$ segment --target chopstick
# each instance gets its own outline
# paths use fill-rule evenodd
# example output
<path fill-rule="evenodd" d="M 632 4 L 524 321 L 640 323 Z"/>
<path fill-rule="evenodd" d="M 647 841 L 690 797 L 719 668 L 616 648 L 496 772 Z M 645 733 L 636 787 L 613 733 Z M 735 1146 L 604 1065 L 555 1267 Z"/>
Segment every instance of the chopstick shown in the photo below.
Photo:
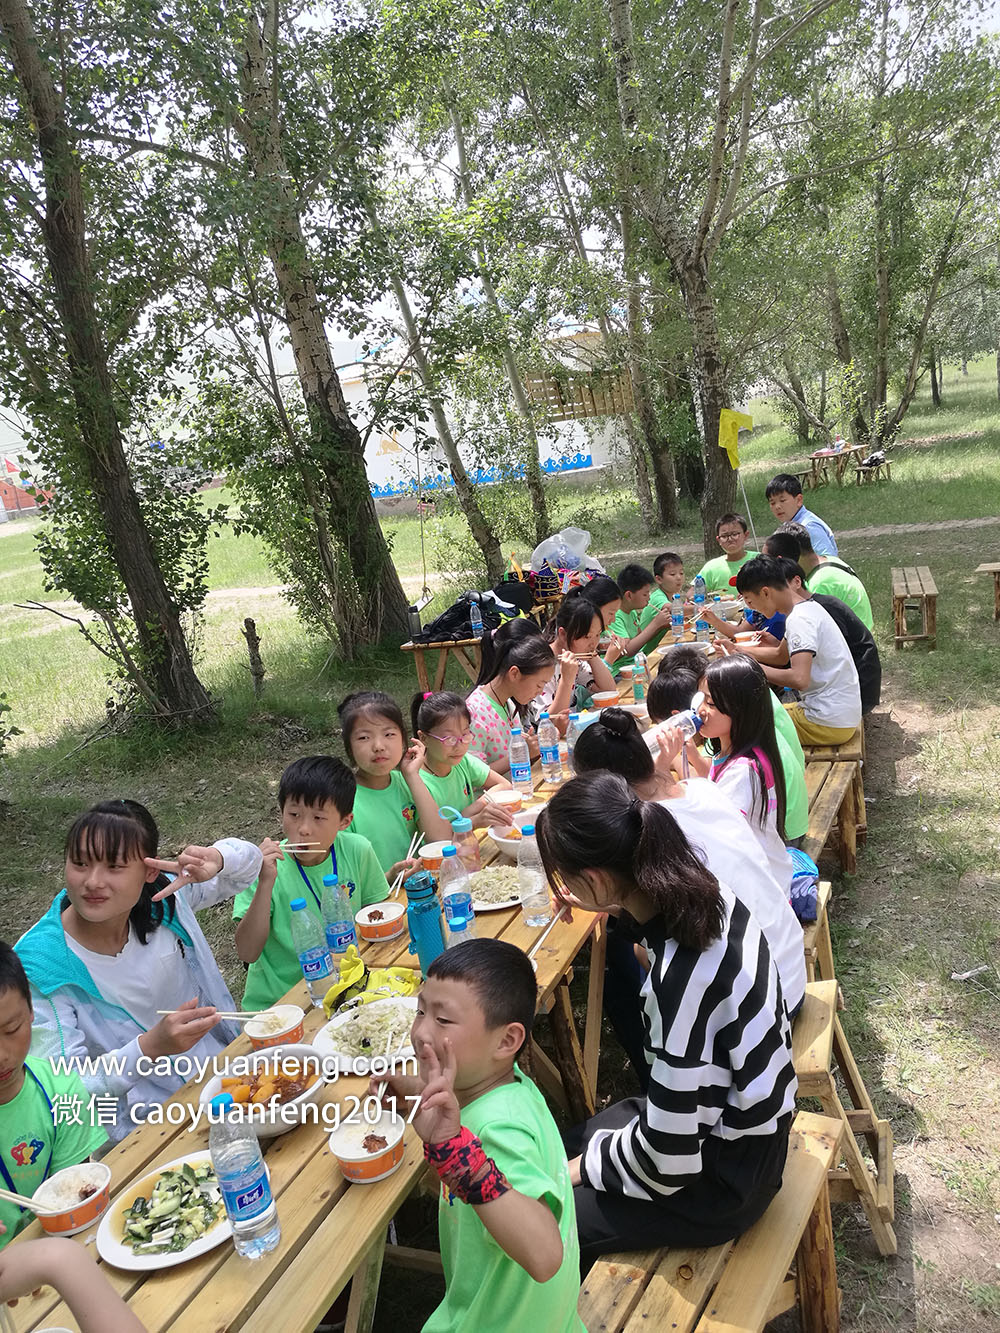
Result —
<path fill-rule="evenodd" d="M 0 1327 L 2 1327 L 4 1333 L 16 1333 L 13 1317 L 9 1312 L 6 1299 L 0 1303 Z"/>
<path fill-rule="evenodd" d="M 425 837 L 423 833 L 418 831 L 413 834 L 405 859 L 409 859 L 413 857 L 423 842 Z M 408 872 L 404 869 L 399 872 L 390 889 L 389 897 L 395 896 L 398 892 Z"/>
<path fill-rule="evenodd" d="M 384 1053 L 384 1058 L 388 1059 L 389 1055 L 395 1035 L 394 1029 L 391 1029 Z M 377 1090 L 377 1096 L 379 1103 L 386 1092 L 387 1085 L 387 1080 L 383 1079 L 380 1083 Z"/>
<path fill-rule="evenodd" d="M 21 1208 L 25 1208 L 38 1214 L 50 1215 L 64 1210 L 41 1204 L 29 1197 L 4 1189 L 0 1189 L 0 1199 L 12 1203 Z"/>
<path fill-rule="evenodd" d="M 531 947 L 527 954 L 528 960 L 532 959 L 553 928 L 567 910 L 565 903 L 559 910 L 553 919 L 545 928 L 543 932 Z"/>
<path fill-rule="evenodd" d="M 299 852 L 311 853 L 326 850 L 322 844 L 300 844 L 282 843 L 280 846 L 282 851 Z"/>
<path fill-rule="evenodd" d="M 246 1021 L 252 1019 L 259 1018 L 272 1011 L 240 1011 L 236 1012 L 226 1011 L 217 1011 L 216 1017 L 225 1019 Z M 156 1011 L 157 1015 L 164 1016 L 177 1012 L 177 1010 L 169 1010 L 165 1011 Z"/>

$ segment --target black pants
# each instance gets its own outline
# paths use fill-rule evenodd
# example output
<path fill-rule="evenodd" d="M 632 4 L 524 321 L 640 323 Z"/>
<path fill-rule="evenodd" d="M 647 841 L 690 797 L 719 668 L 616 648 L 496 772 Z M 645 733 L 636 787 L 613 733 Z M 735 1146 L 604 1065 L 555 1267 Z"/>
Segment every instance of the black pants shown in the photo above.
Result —
<path fill-rule="evenodd" d="M 643 972 L 635 955 L 633 943 L 619 928 L 614 917 L 608 917 L 607 949 L 603 1008 L 615 1034 L 629 1059 L 644 1094 L 647 1090 L 650 1070 L 645 1056 L 646 1038 L 643 1020 L 643 1004 L 641 994 Z"/>
<path fill-rule="evenodd" d="M 696 1182 L 655 1203 L 595 1189 L 586 1184 L 574 1187 L 574 1198 L 579 1234 L 582 1277 L 601 1254 L 666 1246 L 700 1247 L 720 1244 L 741 1234 L 762 1215 L 780 1187 L 791 1121 L 790 1115 L 783 1118 L 775 1135 L 747 1136 L 729 1141 L 710 1134 L 703 1147 L 702 1171 Z M 582 1153 L 595 1130 L 620 1128 L 633 1120 L 643 1103 L 640 1099 L 628 1099 L 613 1106 L 563 1135 L 569 1157 Z"/>

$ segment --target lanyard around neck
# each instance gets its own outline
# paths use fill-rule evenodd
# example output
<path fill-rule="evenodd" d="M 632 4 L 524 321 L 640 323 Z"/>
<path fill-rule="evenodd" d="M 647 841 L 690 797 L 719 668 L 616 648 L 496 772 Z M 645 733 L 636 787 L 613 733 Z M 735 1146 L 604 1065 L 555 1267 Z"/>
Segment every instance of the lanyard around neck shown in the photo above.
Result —
<path fill-rule="evenodd" d="M 33 1079 L 41 1092 L 53 1122 L 53 1143 L 50 1143 L 48 1158 L 42 1176 L 43 1180 L 47 1178 L 52 1164 L 55 1126 L 52 1104 L 47 1092 L 31 1068 L 25 1063 L 25 1073 Z M 10 1191 L 15 1193 L 19 1192 L 13 1180 L 2 1155 L 0 1155 L 0 1174 Z M 21 1211 L 25 1211 L 22 1207 Z"/>
<path fill-rule="evenodd" d="M 321 900 L 314 887 L 307 875 L 303 866 L 293 854 L 293 859 L 300 875 L 316 903 L 317 907 L 321 909 Z M 331 844 L 329 851 L 329 856 L 332 862 L 332 873 L 337 876 L 337 860 L 334 845 Z"/>

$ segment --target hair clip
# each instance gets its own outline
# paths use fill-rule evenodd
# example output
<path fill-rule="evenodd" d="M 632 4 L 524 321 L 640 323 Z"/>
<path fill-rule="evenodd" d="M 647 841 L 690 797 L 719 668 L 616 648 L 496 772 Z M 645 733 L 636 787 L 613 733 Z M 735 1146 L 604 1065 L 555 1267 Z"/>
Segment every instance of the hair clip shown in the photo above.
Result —
<path fill-rule="evenodd" d="M 423 699 L 424 701 L 431 697 L 431 692 L 425 692 L 423 695 Z"/>

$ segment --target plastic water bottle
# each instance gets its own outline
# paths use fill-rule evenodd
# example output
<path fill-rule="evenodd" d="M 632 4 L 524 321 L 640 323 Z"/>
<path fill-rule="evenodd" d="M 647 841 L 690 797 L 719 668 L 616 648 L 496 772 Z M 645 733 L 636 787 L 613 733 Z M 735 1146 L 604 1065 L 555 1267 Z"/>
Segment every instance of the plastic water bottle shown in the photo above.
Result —
<path fill-rule="evenodd" d="M 481 852 L 479 842 L 474 834 L 472 821 L 454 807 L 444 806 L 437 811 L 440 817 L 450 821 L 454 836 L 453 840 L 457 850 L 459 859 L 470 874 L 481 868 Z"/>
<path fill-rule="evenodd" d="M 573 754 L 576 741 L 580 735 L 579 712 L 570 712 L 569 715 L 566 736 L 566 742 L 568 762 L 568 767 L 571 774 L 575 772 Z"/>
<path fill-rule="evenodd" d="M 474 912 L 468 871 L 459 856 L 457 846 L 448 843 L 442 850 L 442 863 L 437 875 L 442 905 L 446 922 L 450 929 L 453 919 L 461 918 L 471 926 L 474 919 Z M 471 927 L 468 931 L 468 937 L 474 933 Z"/>
<path fill-rule="evenodd" d="M 635 654 L 632 688 L 634 701 L 638 703 L 645 699 L 646 683 L 649 678 L 647 657 L 641 650 Z"/>
<path fill-rule="evenodd" d="M 469 614 L 473 639 L 482 639 L 484 632 L 483 621 L 480 607 L 477 601 L 473 601 L 470 605 L 470 612 Z"/>
<path fill-rule="evenodd" d="M 530 755 L 527 742 L 519 725 L 514 725 L 512 729 L 509 750 L 510 779 L 513 787 L 529 798 L 533 793 Z"/>
<path fill-rule="evenodd" d="M 676 729 L 680 731 L 686 741 L 697 735 L 702 727 L 702 719 L 694 707 L 672 715 L 646 733 L 643 738 L 654 757 L 659 753 L 660 748 L 657 736 L 666 728 Z"/>
<path fill-rule="evenodd" d="M 551 785 L 559 785 L 563 779 L 563 774 L 559 751 L 559 736 L 557 727 L 551 722 L 548 711 L 542 711 L 537 732 L 540 749 L 540 758 L 543 780 Z"/>
<path fill-rule="evenodd" d="M 343 958 L 351 944 L 358 945 L 349 892 L 335 874 L 323 875 L 323 889 L 321 901 L 326 941 L 331 953 L 334 966 L 338 976 Z"/>
<path fill-rule="evenodd" d="M 679 643 L 683 641 L 684 629 L 684 607 L 682 595 L 678 592 L 673 595 L 671 603 L 671 638 L 674 643 Z"/>
<path fill-rule="evenodd" d="M 552 918 L 551 900 L 535 835 L 535 825 L 529 824 L 522 827 L 522 836 L 518 852 L 518 870 L 521 906 L 524 922 L 530 927 L 545 926 Z"/>
<path fill-rule="evenodd" d="M 333 961 L 323 927 L 308 911 L 305 898 L 300 897 L 291 901 L 291 931 L 293 946 L 297 954 L 313 1005 L 320 1008 L 326 993 L 333 981 Z"/>
<path fill-rule="evenodd" d="M 469 922 L 465 917 L 457 916 L 447 922 L 447 935 L 446 948 L 453 948 L 473 937 L 473 933 L 469 928 Z"/>
<path fill-rule="evenodd" d="M 706 598 L 706 585 L 703 577 L 699 574 L 695 577 L 693 585 L 693 600 L 695 607 L 695 637 L 697 641 L 708 641 L 710 637 L 710 626 L 703 616 Z"/>
<path fill-rule="evenodd" d="M 259 1258 L 277 1247 L 281 1238 L 281 1228 L 256 1132 L 245 1119 L 230 1121 L 226 1114 L 234 1103 L 232 1095 L 224 1092 L 211 1100 L 212 1118 L 209 1131 L 209 1151 L 227 1215 L 232 1227 L 234 1246 L 240 1256 L 252 1259 Z"/>

